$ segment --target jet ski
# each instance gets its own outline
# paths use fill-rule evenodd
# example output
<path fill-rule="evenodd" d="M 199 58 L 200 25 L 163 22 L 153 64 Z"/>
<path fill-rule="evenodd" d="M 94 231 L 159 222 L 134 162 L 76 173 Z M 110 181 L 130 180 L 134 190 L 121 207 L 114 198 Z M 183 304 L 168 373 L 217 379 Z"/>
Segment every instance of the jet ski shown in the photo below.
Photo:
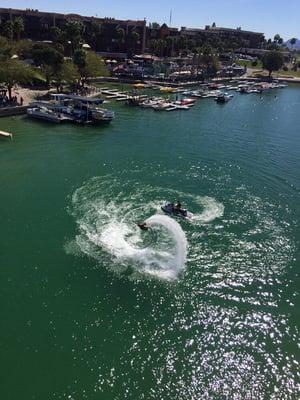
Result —
<path fill-rule="evenodd" d="M 192 217 L 192 213 L 190 213 L 187 209 L 179 208 L 181 209 L 175 208 L 173 203 L 166 203 L 165 205 L 161 206 L 162 211 L 166 213 L 171 215 L 178 216 L 185 219 L 191 219 Z"/>

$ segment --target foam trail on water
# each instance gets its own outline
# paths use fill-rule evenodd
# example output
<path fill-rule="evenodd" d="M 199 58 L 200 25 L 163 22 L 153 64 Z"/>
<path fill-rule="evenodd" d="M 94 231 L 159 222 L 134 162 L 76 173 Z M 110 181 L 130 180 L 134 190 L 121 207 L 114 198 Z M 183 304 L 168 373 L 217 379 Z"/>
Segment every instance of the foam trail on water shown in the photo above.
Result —
<path fill-rule="evenodd" d="M 169 239 L 174 242 L 174 248 L 173 255 L 168 261 L 166 265 L 167 267 L 163 273 L 169 275 L 169 278 L 175 277 L 182 271 L 184 267 L 186 262 L 187 250 L 187 240 L 185 234 L 182 229 L 180 225 L 174 220 L 166 216 L 162 215 L 154 215 L 145 221 L 150 228 L 162 228 L 167 231 L 169 235 Z M 169 273 L 172 272 L 172 274 Z"/>
<path fill-rule="evenodd" d="M 219 218 L 223 216 L 224 212 L 224 206 L 223 204 L 218 202 L 213 198 L 207 196 L 203 197 L 198 196 L 197 198 L 196 196 L 196 203 L 203 207 L 203 209 L 202 213 L 198 214 L 193 214 L 192 221 L 198 223 L 203 223 L 205 224 L 211 222 L 217 218 Z"/>
<path fill-rule="evenodd" d="M 108 223 L 103 230 L 95 235 L 89 235 L 89 239 L 110 253 L 118 260 L 132 265 L 136 270 L 167 280 L 172 280 L 176 279 L 179 273 L 184 269 L 186 260 L 187 248 L 187 241 L 184 233 L 178 223 L 167 216 L 155 215 L 146 220 L 147 225 L 152 229 L 147 232 L 141 232 L 136 225 L 132 225 L 114 220 Z M 145 247 L 141 247 L 144 243 L 144 239 L 155 232 L 156 241 Z"/>
<path fill-rule="evenodd" d="M 187 251 L 187 242 L 186 237 L 179 224 L 167 216 L 155 215 L 145 220 L 151 229 L 147 232 L 139 230 L 133 218 L 137 212 L 136 208 L 132 214 L 128 211 L 130 204 L 122 203 L 117 205 L 113 202 L 107 203 L 101 200 L 95 200 L 89 201 L 79 190 L 73 198 L 77 216 L 76 220 L 79 227 L 80 233 L 76 238 L 76 244 L 83 252 L 114 269 L 119 270 L 130 266 L 134 271 L 151 275 L 169 281 L 177 278 L 180 272 L 184 270 Z M 112 256 L 109 262 L 103 255 L 103 250 Z M 145 213 L 142 208 L 139 213 Z"/>

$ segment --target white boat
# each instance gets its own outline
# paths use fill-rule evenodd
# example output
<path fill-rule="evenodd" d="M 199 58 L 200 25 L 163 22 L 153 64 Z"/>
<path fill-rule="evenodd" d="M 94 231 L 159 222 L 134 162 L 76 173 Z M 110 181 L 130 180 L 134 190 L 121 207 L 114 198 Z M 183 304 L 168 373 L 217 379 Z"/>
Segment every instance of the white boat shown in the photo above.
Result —
<path fill-rule="evenodd" d="M 233 95 L 229 95 L 228 93 L 223 93 L 219 94 L 216 98 L 215 96 L 215 101 L 218 103 L 225 103 L 229 101 L 231 98 L 232 100 Z"/>
<path fill-rule="evenodd" d="M 4 131 L 0 131 L 0 137 L 8 138 L 12 139 L 12 134 Z"/>
<path fill-rule="evenodd" d="M 91 110 L 91 112 L 92 118 L 94 123 L 107 123 L 111 122 L 114 118 L 114 112 L 99 108 L 96 107 Z"/>
<path fill-rule="evenodd" d="M 148 99 L 146 100 L 140 104 L 141 107 L 146 108 L 151 108 L 155 105 L 156 105 L 162 101 L 160 100 Z"/>
<path fill-rule="evenodd" d="M 168 109 L 169 107 L 170 109 L 170 103 L 165 102 L 162 102 L 155 104 L 151 107 L 156 111 L 163 111 Z"/>
<path fill-rule="evenodd" d="M 38 106 L 38 107 L 29 108 L 27 109 L 27 113 L 28 117 L 30 117 L 36 119 L 44 120 L 50 122 L 57 123 L 61 123 L 64 119 L 65 118 L 61 115 L 56 113 L 50 109 L 42 106 Z"/>
<path fill-rule="evenodd" d="M 249 88 L 248 93 L 260 93 L 260 90 L 256 89 L 250 89 Z"/>
<path fill-rule="evenodd" d="M 169 112 L 170 111 L 176 111 L 178 109 L 176 105 L 170 104 L 168 108 L 164 109 Z"/>
<path fill-rule="evenodd" d="M 189 110 L 191 109 L 191 105 L 181 105 L 175 104 L 176 109 L 179 110 Z"/>
<path fill-rule="evenodd" d="M 220 94 L 222 92 L 219 90 L 215 90 L 213 91 L 209 91 L 205 92 L 202 96 L 204 98 L 214 98 Z"/>
<path fill-rule="evenodd" d="M 128 95 L 123 95 L 125 96 L 120 96 L 117 98 L 116 99 L 117 102 L 126 101 L 128 99 Z"/>
<path fill-rule="evenodd" d="M 107 90 L 108 89 L 104 90 L 101 90 L 101 94 L 107 95 L 108 96 L 117 94 L 115 93 L 118 92 L 118 89 L 111 89 Z"/>

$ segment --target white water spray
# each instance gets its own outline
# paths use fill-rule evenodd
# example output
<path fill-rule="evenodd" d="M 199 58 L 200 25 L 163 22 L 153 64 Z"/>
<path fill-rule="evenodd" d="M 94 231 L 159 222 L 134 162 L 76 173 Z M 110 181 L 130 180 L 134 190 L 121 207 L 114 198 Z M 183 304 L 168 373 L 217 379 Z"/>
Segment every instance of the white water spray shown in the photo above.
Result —
<path fill-rule="evenodd" d="M 151 275 L 166 280 L 175 280 L 185 267 L 187 251 L 187 239 L 179 224 L 175 220 L 163 215 L 155 215 L 147 219 L 146 223 L 151 228 L 146 232 L 140 230 L 133 218 L 138 210 L 130 215 L 128 211 L 130 204 L 124 203 L 117 205 L 113 202 L 107 203 L 97 200 L 87 201 L 87 197 L 81 198 L 81 193 L 77 192 L 73 199 L 78 215 L 77 221 L 80 231 L 76 238 L 76 243 L 83 252 L 116 270 L 125 267 L 131 267 L 134 271 Z M 103 250 L 112 256 L 109 261 L 104 257 Z M 143 209 L 139 212 L 144 213 Z"/>
<path fill-rule="evenodd" d="M 148 187 L 144 185 L 141 187 L 129 181 L 125 183 L 129 186 L 128 191 L 120 192 L 120 186 L 124 187 L 124 182 L 110 177 L 105 178 L 94 178 L 75 191 L 72 200 L 73 207 L 72 211 L 79 228 L 79 233 L 76 237 L 76 246 L 71 247 L 78 249 L 97 260 L 99 264 L 118 272 L 131 268 L 134 275 L 138 272 L 158 277 L 167 280 L 175 280 L 185 268 L 187 255 L 187 237 L 175 219 L 162 215 L 161 206 L 166 199 L 175 198 L 175 192 L 169 189 Z M 196 196 L 186 193 L 178 193 L 193 213 L 192 219 L 184 222 L 188 231 L 209 222 L 223 215 L 224 206 L 213 198 Z M 147 232 L 139 230 L 136 223 L 142 221 L 148 215 L 153 215 L 145 221 L 151 229 Z M 194 244 L 190 255 L 195 252 Z M 151 202 L 144 200 L 151 197 Z"/>
<path fill-rule="evenodd" d="M 162 215 L 154 215 L 145 221 L 150 228 L 163 228 L 168 232 L 170 241 L 174 241 L 174 251 L 172 256 L 167 262 L 163 271 L 160 271 L 163 275 L 169 278 L 174 278 L 184 269 L 186 261 L 187 251 L 187 240 L 185 234 L 182 229 L 180 225 L 174 220 L 166 216 Z"/>
<path fill-rule="evenodd" d="M 139 271 L 167 280 L 171 280 L 176 279 L 178 275 L 185 267 L 187 248 L 187 241 L 184 233 L 178 223 L 167 216 L 155 215 L 145 221 L 150 229 L 148 232 L 143 232 L 135 225 L 128 224 L 114 220 L 110 221 L 101 232 L 90 234 L 88 236 L 89 240 L 92 240 L 114 256 L 117 261 L 129 264 Z M 144 241 L 155 234 L 155 240 L 144 248 Z"/>

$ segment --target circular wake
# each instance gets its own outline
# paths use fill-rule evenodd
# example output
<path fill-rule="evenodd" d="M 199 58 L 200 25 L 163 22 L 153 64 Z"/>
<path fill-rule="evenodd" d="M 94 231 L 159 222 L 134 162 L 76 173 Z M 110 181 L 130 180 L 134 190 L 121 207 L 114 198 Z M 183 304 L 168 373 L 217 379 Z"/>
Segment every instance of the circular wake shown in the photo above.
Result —
<path fill-rule="evenodd" d="M 65 248 L 69 253 L 76 247 L 82 252 L 92 257 L 106 267 L 111 268 L 116 272 L 132 271 L 134 273 L 143 273 L 167 280 L 175 280 L 185 268 L 187 253 L 187 241 L 185 233 L 175 219 L 162 215 L 161 205 L 168 201 L 178 198 L 182 199 L 183 204 L 189 208 L 193 215 L 191 220 L 180 220 L 180 224 L 185 226 L 185 231 L 189 231 L 188 226 L 196 228 L 211 221 L 223 215 L 224 206 L 211 197 L 202 197 L 185 193 L 177 192 L 171 189 L 143 185 L 139 182 L 128 180 L 122 180 L 110 175 L 103 178 L 94 178 L 85 183 L 82 187 L 76 190 L 72 198 L 72 208 L 71 213 L 74 217 L 79 229 L 79 233 L 76 237 L 76 246 L 68 244 Z M 151 229 L 147 232 L 139 230 L 137 223 L 145 220 Z"/>
<path fill-rule="evenodd" d="M 147 273 L 163 279 L 170 280 L 175 279 L 184 268 L 186 260 L 186 253 L 187 243 L 185 235 L 178 223 L 167 216 L 156 215 L 146 220 L 149 231 L 145 232 L 141 231 L 132 221 L 122 222 L 115 216 L 111 221 L 106 224 L 101 225 L 100 229 L 91 233 L 85 229 L 88 239 L 104 249 L 114 257 L 114 261 L 120 262 L 134 267 L 137 271 Z"/>
<path fill-rule="evenodd" d="M 147 226 L 151 229 L 155 229 L 164 230 L 168 233 L 166 237 L 169 241 L 173 241 L 174 245 L 173 249 L 174 249 L 171 259 L 167 260 L 165 266 L 168 266 L 161 271 L 160 271 L 158 276 L 165 278 L 174 278 L 181 272 L 184 267 L 186 262 L 187 248 L 187 240 L 185 234 L 179 224 L 174 220 L 166 216 L 162 215 L 154 215 L 146 220 Z M 163 244 L 167 247 L 167 242 Z"/>
<path fill-rule="evenodd" d="M 109 267 L 121 272 L 130 268 L 132 272 L 145 273 L 166 280 L 174 280 L 185 269 L 187 250 L 187 242 L 185 234 L 179 224 L 174 220 L 164 215 L 154 215 L 158 208 L 158 203 L 135 201 L 135 194 L 131 194 L 130 202 L 122 192 L 112 195 L 113 184 L 106 188 L 109 192 L 103 192 L 103 182 L 93 179 L 75 192 L 72 199 L 73 207 L 72 211 L 79 228 L 79 233 L 76 237 L 76 243 L 82 252 L 90 256 Z M 146 220 L 150 229 L 146 232 L 139 229 L 136 222 Z M 132 204 L 138 204 L 138 208 L 133 208 Z M 105 201 L 107 198 L 113 198 L 113 201 Z M 69 251 L 73 246 L 68 246 Z M 147 218 L 151 213 L 153 216 Z"/>

